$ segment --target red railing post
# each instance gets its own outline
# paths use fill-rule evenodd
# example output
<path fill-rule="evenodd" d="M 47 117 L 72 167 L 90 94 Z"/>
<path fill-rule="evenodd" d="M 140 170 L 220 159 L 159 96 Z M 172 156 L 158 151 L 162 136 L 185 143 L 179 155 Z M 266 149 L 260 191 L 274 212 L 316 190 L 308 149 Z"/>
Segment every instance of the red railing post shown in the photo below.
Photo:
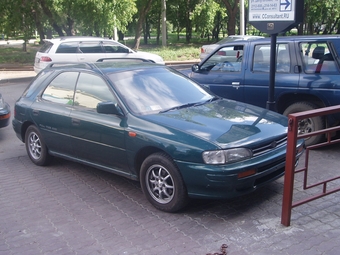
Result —
<path fill-rule="evenodd" d="M 289 226 L 290 224 L 293 197 L 294 179 L 295 163 L 296 159 L 295 155 L 296 155 L 297 131 L 297 121 L 295 117 L 289 114 L 288 119 L 288 132 L 286 158 L 286 164 L 284 180 L 283 202 L 282 207 L 281 224 L 286 225 L 284 226 Z"/>

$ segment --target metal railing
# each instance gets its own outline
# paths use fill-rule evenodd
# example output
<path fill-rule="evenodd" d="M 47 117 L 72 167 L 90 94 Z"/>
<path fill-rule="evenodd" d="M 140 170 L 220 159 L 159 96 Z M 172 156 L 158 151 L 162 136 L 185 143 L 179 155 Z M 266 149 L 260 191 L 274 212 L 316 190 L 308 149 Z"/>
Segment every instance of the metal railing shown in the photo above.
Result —
<path fill-rule="evenodd" d="M 331 135 L 340 130 L 340 126 L 328 128 L 305 134 L 298 134 L 298 125 L 301 120 L 318 116 L 330 115 L 331 114 L 340 113 L 340 105 L 291 114 L 288 117 L 288 137 L 286 157 L 286 165 L 284 181 L 283 201 L 282 206 L 281 223 L 285 226 L 290 226 L 292 208 L 320 198 L 338 191 L 340 191 L 340 187 L 330 189 L 327 184 L 340 178 L 339 176 L 308 185 L 307 180 L 308 173 L 309 153 L 310 150 L 326 146 L 337 143 L 340 143 L 340 138 L 331 140 Z M 306 159 L 304 167 L 295 170 L 296 158 L 295 159 L 296 151 L 296 143 L 298 139 L 305 138 L 317 135 L 325 135 L 328 139 L 324 142 L 315 145 L 307 146 L 305 154 Z M 321 186 L 322 190 L 321 192 L 298 201 L 293 202 L 294 177 L 296 173 L 303 173 L 303 189 L 305 190 Z"/>

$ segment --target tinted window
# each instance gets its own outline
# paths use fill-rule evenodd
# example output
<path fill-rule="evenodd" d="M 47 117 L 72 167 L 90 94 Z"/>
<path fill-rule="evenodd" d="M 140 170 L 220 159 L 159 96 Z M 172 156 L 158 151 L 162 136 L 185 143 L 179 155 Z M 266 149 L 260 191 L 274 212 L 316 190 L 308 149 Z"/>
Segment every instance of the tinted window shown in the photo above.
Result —
<path fill-rule="evenodd" d="M 100 42 L 81 42 L 79 45 L 80 52 L 83 53 L 103 53 L 103 51 Z"/>
<path fill-rule="evenodd" d="M 129 53 L 129 49 L 126 48 L 120 45 L 113 42 L 112 43 L 110 42 L 104 42 L 103 45 L 104 48 L 106 53 Z"/>
<path fill-rule="evenodd" d="M 57 53 L 77 53 L 78 51 L 78 42 L 63 42 L 65 43 L 61 43 L 58 48 L 56 52 Z"/>
<path fill-rule="evenodd" d="M 300 46 L 304 67 L 304 71 L 307 73 L 334 74 L 338 74 L 337 67 L 334 57 L 330 49 L 328 44 L 326 42 L 322 43 L 318 42 L 311 42 L 309 43 L 301 43 Z"/>
<path fill-rule="evenodd" d="M 229 46 L 221 48 L 210 57 L 201 67 L 201 69 L 202 69 L 221 72 L 237 72 L 241 71 L 241 66 L 243 51 L 243 46 L 239 45 L 240 46 Z"/>
<path fill-rule="evenodd" d="M 39 52 L 46 53 L 48 53 L 51 48 L 53 45 L 54 44 L 48 41 L 46 41 L 43 46 L 39 49 Z"/>
<path fill-rule="evenodd" d="M 269 72 L 270 70 L 270 44 L 266 44 L 268 45 L 256 45 L 254 50 L 253 61 L 253 71 L 256 72 Z M 288 44 L 277 44 L 276 51 L 276 71 L 286 73 L 290 72 L 290 65 L 291 61 L 289 49 Z"/>
<path fill-rule="evenodd" d="M 75 95 L 74 104 L 75 106 L 79 106 L 94 110 L 96 109 L 98 103 L 103 102 L 112 102 L 117 103 L 112 93 L 103 79 L 98 76 L 91 74 L 81 73 L 78 81 Z"/>
<path fill-rule="evenodd" d="M 72 105 L 73 103 L 73 99 L 75 86 L 78 75 L 78 72 L 65 72 L 60 74 L 55 78 L 51 81 L 51 82 L 46 88 L 42 95 L 42 99 L 53 102 L 61 104 L 67 104 Z"/>

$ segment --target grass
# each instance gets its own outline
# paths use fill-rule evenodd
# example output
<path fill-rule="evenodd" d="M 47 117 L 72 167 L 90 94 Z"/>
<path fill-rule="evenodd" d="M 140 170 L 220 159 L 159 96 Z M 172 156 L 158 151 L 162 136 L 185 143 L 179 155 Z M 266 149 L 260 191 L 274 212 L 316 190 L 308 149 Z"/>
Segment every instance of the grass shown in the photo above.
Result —
<path fill-rule="evenodd" d="M 6 46 L 0 46 L 0 64 L 14 64 L 25 65 L 30 64 L 28 65 L 33 65 L 35 56 L 36 53 L 39 48 L 39 46 L 30 46 L 27 48 L 27 52 L 23 51 L 22 45 L 18 46 L 17 45 L 13 46 L 9 46 L 5 45 Z"/>

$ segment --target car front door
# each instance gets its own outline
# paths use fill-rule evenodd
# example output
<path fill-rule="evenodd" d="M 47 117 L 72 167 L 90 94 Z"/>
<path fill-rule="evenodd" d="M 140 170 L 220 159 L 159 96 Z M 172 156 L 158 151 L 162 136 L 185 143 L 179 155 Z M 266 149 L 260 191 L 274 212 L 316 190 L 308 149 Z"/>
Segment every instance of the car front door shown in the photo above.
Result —
<path fill-rule="evenodd" d="M 124 124 L 124 117 L 112 114 L 101 114 L 97 112 L 97 104 L 105 102 L 116 103 L 117 101 L 115 97 L 105 81 L 100 77 L 96 75 L 87 73 L 81 73 L 77 83 L 74 101 L 74 107 L 70 115 L 71 119 L 71 126 L 70 133 L 72 140 L 72 144 L 80 160 L 112 170 L 126 174 L 128 170 L 124 134 L 125 129 Z"/>
<path fill-rule="evenodd" d="M 196 72 L 191 72 L 191 78 L 203 85 L 207 87 L 213 92 L 219 96 L 239 101 L 243 101 L 243 78 L 244 74 L 243 55 L 243 45 L 229 45 L 220 48 L 203 63 L 200 65 L 200 69 Z"/>

